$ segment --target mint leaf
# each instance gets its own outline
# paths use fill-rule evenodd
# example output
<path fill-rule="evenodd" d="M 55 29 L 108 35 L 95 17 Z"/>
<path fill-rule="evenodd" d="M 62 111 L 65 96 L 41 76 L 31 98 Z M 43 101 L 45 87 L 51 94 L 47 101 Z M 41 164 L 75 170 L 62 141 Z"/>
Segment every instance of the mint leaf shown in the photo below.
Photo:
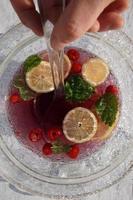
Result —
<path fill-rule="evenodd" d="M 70 145 L 62 143 L 61 141 L 56 141 L 56 142 L 52 144 L 52 149 L 53 153 L 58 154 L 62 153 L 66 153 L 69 152 L 70 148 L 71 148 Z"/>
<path fill-rule="evenodd" d="M 37 94 L 30 90 L 27 85 L 24 79 L 23 75 L 18 75 L 20 76 L 17 76 L 13 82 L 13 86 L 19 90 L 19 93 L 21 97 L 24 101 L 27 101 L 35 98 Z"/>
<path fill-rule="evenodd" d="M 24 101 L 27 101 L 35 98 L 36 97 L 35 93 L 30 90 L 28 90 L 30 89 L 25 86 L 24 86 L 20 88 L 19 89 L 19 93 L 21 97 Z"/>
<path fill-rule="evenodd" d="M 113 94 L 109 93 L 105 93 L 96 103 L 96 109 L 97 113 L 101 118 L 104 123 L 110 126 L 113 126 L 111 125 L 115 122 L 117 113 L 118 111 L 118 101 L 117 97 Z"/>
<path fill-rule="evenodd" d="M 94 92 L 95 88 L 87 82 L 79 75 L 74 75 L 72 76 L 71 76 L 65 84 L 65 94 L 66 100 L 69 100 L 75 102 L 82 102 L 86 100 L 90 97 L 91 97 Z"/>
<path fill-rule="evenodd" d="M 70 151 L 71 147 L 70 145 L 65 145 L 64 148 L 64 152 L 67 153 Z"/>
<path fill-rule="evenodd" d="M 65 89 L 66 99 L 72 99 L 73 93 L 71 86 L 69 82 L 66 82 L 65 85 Z"/>
<path fill-rule="evenodd" d="M 23 75 L 18 75 L 20 76 L 16 76 L 15 80 L 13 81 L 13 85 L 14 87 L 19 89 L 20 88 L 24 86 L 22 85 L 26 84 L 23 82 L 25 82 L 23 77 L 21 76 Z"/>
<path fill-rule="evenodd" d="M 106 103 L 104 98 L 102 98 L 96 103 L 97 109 L 98 114 L 102 115 L 102 114 L 106 108 Z"/>
<path fill-rule="evenodd" d="M 24 71 L 25 73 L 29 71 L 34 67 L 35 67 L 40 64 L 41 60 L 41 58 L 37 55 L 32 55 L 30 56 L 25 60 L 24 65 Z"/>

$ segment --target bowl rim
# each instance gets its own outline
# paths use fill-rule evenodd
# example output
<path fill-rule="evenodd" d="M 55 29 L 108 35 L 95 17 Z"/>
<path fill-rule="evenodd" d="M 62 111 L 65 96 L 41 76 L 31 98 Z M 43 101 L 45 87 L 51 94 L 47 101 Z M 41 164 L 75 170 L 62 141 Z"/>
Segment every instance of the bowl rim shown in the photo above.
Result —
<path fill-rule="evenodd" d="M 20 22 L 18 25 L 14 26 L 10 29 L 4 34 L 1 36 L 0 41 L 0 43 L 2 38 L 3 40 L 4 36 L 5 36 L 11 32 L 16 28 L 19 28 L 19 25 L 21 28 L 22 24 Z M 106 173 L 103 174 L 102 176 L 103 176 L 116 168 L 124 161 L 126 156 L 127 156 L 128 153 L 129 155 L 129 150 L 125 156 L 123 156 L 123 158 L 120 163 L 119 161 L 118 164 L 111 169 Z M 118 31 L 125 35 L 132 44 L 133 44 L 133 40 L 124 32 L 122 31 Z M 6 59 L 4 60 L 0 66 L 0 67 L 4 65 L 5 61 L 6 63 L 9 57 L 12 53 L 9 52 L 9 53 Z M 21 44 L 22 47 L 24 45 L 27 40 L 26 38 Z M 40 37 L 35 36 L 31 36 L 33 37 L 29 37 L 32 39 L 38 38 Z M 87 181 L 83 181 L 83 183 L 85 182 L 89 182 L 98 178 L 100 177 L 97 177 L 97 178 Z M 86 35 L 94 35 L 92 32 L 92 34 L 90 33 L 86 33 Z M 15 53 L 15 50 L 17 48 L 19 47 L 17 45 L 15 49 L 14 49 L 13 54 Z M 3 152 L 3 149 L 0 144 L 0 148 L 2 149 Z M 7 155 L 4 151 L 3 153 L 7 156 Z M 95 34 L 95 35 L 99 35 L 99 33 Z M 59 185 L 61 184 L 62 186 L 62 183 L 59 183 Z M 70 185 L 70 181 L 68 184 Z M 20 170 L 22 170 L 21 167 Z M 13 163 L 15 164 L 14 161 Z M 76 184 L 78 183 L 73 183 Z M 29 38 L 27 39 L 29 40 Z M 80 183 L 82 183 L 81 181 Z M 111 185 L 113 185 L 112 183 Z M 107 44 L 107 41 L 106 42 Z M 56 179 L 57 181 L 57 178 Z"/>

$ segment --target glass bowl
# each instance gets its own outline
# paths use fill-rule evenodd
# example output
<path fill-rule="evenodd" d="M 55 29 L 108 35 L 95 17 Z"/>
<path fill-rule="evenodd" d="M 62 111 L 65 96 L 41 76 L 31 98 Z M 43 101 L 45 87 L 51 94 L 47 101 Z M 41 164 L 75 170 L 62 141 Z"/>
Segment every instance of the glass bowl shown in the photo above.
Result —
<path fill-rule="evenodd" d="M 6 102 L 8 101 L 8 93 L 10 82 L 14 74 L 27 56 L 46 49 L 45 39 L 36 37 L 33 33 L 22 25 L 19 24 L 4 35 L 0 41 L 0 58 L 1 62 L 0 69 L 0 172 L 13 184 L 29 193 L 56 199 L 66 198 L 68 199 L 81 198 L 107 187 L 115 182 L 124 175 L 131 166 L 132 162 L 133 128 L 133 119 L 132 115 L 133 111 L 133 91 L 132 87 L 133 79 L 133 58 L 132 54 L 133 50 L 133 44 L 130 38 L 123 32 L 110 32 L 102 34 L 99 33 L 95 34 L 88 33 L 79 40 L 75 41 L 71 45 L 76 47 L 80 47 L 84 49 L 88 50 L 106 60 L 117 79 L 121 92 L 121 103 L 122 101 L 120 120 L 111 138 L 105 141 L 96 151 L 91 153 L 88 151 L 86 156 L 80 156 L 79 159 L 72 161 L 69 160 L 65 161 L 61 159 L 57 160 L 46 159 L 37 155 L 20 143 L 18 141 L 14 134 L 14 131 L 8 119 Z"/>
<path fill-rule="evenodd" d="M 133 28 L 133 20 L 132 22 L 133 14 L 133 1 L 131 0 L 129 2 L 129 7 L 127 11 L 127 12 L 124 13 L 125 22 L 125 26 L 123 27 L 123 31 L 124 29 L 126 33 L 132 38 L 133 36 L 133 30 L 132 32 Z"/>

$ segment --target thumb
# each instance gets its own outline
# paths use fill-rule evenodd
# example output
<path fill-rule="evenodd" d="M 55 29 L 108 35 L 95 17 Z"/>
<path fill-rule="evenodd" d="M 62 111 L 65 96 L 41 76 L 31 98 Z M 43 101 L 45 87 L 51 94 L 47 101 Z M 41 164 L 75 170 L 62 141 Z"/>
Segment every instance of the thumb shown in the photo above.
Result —
<path fill-rule="evenodd" d="M 56 49 L 60 49 L 64 47 L 67 43 L 71 42 L 83 35 L 86 31 L 90 29 L 97 19 L 98 17 L 107 6 L 115 0 L 81 0 L 71 0 L 69 4 L 65 9 L 63 13 L 55 25 L 52 35 L 51 40 L 52 47 Z"/>

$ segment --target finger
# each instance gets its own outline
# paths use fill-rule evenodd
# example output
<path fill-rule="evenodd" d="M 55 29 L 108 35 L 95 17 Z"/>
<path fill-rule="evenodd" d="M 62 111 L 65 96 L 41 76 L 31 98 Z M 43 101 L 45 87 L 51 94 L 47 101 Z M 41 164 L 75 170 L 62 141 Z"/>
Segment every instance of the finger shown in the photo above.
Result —
<path fill-rule="evenodd" d="M 94 25 L 87 31 L 90 32 L 98 32 L 100 28 L 100 24 L 98 20 L 94 23 Z"/>
<path fill-rule="evenodd" d="M 41 21 L 39 13 L 35 10 L 35 6 L 33 2 L 33 0 L 11 0 L 11 2 L 15 10 L 23 24 L 31 29 L 32 29 L 33 32 L 38 35 L 41 36 L 43 35 L 43 29 L 42 31 Z"/>
<path fill-rule="evenodd" d="M 48 20 L 50 20 L 54 25 L 56 23 L 60 16 L 62 12 L 62 6 L 57 6 L 55 7 L 54 5 L 53 8 L 52 6 L 48 12 L 47 11 L 47 16 Z"/>
<path fill-rule="evenodd" d="M 64 47 L 67 43 L 71 42 L 76 39 L 83 35 L 88 29 L 92 27 L 97 18 L 104 9 L 108 6 L 110 2 L 114 2 L 113 1 L 105 0 L 103 1 L 99 0 L 99 4 L 98 1 L 98 0 L 74 0 L 70 2 L 70 3 L 67 7 L 64 12 L 59 19 L 55 25 L 52 35 L 51 42 L 52 46 L 56 49 L 60 49 Z"/>
<path fill-rule="evenodd" d="M 106 8 L 104 12 L 111 12 L 112 11 L 123 12 L 128 9 L 129 5 L 129 0 L 117 0 L 111 4 Z"/>
<path fill-rule="evenodd" d="M 105 31 L 110 30 L 117 29 L 122 27 L 124 23 L 124 21 L 122 17 L 119 13 L 111 12 L 110 13 L 104 14 L 100 16 L 98 20 L 100 25 L 100 27 L 99 31 Z"/>

